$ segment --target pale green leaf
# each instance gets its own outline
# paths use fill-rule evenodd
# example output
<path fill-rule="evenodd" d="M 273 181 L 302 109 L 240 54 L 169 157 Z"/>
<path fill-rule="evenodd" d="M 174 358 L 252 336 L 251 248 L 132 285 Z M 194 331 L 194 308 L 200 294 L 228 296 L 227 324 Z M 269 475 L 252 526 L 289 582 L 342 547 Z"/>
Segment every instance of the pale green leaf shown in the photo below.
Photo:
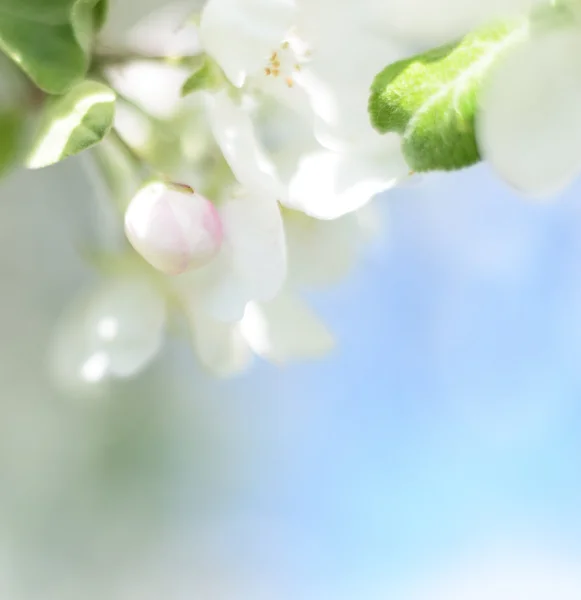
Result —
<path fill-rule="evenodd" d="M 0 111 L 0 175 L 2 175 L 12 167 L 19 157 L 21 149 L 25 122 L 24 115 L 19 109 L 5 109 Z"/>
<path fill-rule="evenodd" d="M 77 85 L 65 95 L 51 100 L 45 108 L 32 150 L 27 160 L 27 167 L 34 169 L 48 166 L 93 146 L 102 140 L 109 131 L 113 123 L 115 108 L 115 94 L 108 86 L 92 81 L 86 81 Z"/>
<path fill-rule="evenodd" d="M 99 31 L 104 25 L 108 16 L 110 0 L 99 0 L 95 6 L 93 12 L 93 27 L 95 31 Z"/>
<path fill-rule="evenodd" d="M 205 57 L 202 63 L 183 84 L 181 92 L 182 96 L 186 96 L 192 93 L 203 90 L 215 89 L 221 85 L 225 80 L 223 73 L 218 65 L 210 57 Z"/>
<path fill-rule="evenodd" d="M 369 105 L 369 111 L 372 124 L 381 133 L 395 132 L 402 136 L 402 150 L 411 169 L 418 172 L 438 170 L 453 170 L 469 166 L 481 160 L 475 133 L 475 121 L 478 105 L 478 96 L 484 78 L 502 54 L 527 35 L 528 22 L 514 21 L 507 23 L 497 23 L 473 32 L 457 43 L 447 45 L 390 65 L 376 77 L 372 87 Z"/>
<path fill-rule="evenodd" d="M 0 49 L 16 62 L 38 87 L 49 93 L 60 94 L 85 77 L 90 61 L 89 53 L 91 41 L 95 31 L 104 17 L 105 6 L 99 7 L 105 0 L 0 0 Z"/>

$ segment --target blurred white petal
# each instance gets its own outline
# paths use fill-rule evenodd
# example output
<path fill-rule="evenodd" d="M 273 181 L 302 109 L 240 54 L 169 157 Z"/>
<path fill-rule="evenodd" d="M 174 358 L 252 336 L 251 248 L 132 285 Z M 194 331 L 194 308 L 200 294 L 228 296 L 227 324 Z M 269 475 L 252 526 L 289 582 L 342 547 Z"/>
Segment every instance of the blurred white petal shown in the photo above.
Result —
<path fill-rule="evenodd" d="M 235 103 L 225 91 L 207 97 L 210 118 L 214 136 L 237 180 L 250 191 L 260 191 L 271 195 L 273 199 L 280 199 L 285 193 L 283 188 L 278 179 L 275 166 L 266 155 L 256 135 L 248 110 Z"/>
<path fill-rule="evenodd" d="M 198 40 L 197 29 L 192 22 L 192 14 L 195 9 L 194 4 L 190 1 L 171 3 L 156 10 L 138 22 L 128 35 L 128 40 L 130 47 L 149 55 L 170 57 L 194 55 L 200 52 L 200 44 Z"/>
<path fill-rule="evenodd" d="M 111 66 L 106 69 L 106 74 L 113 87 L 124 97 L 128 99 L 156 118 L 167 119 L 173 116 L 178 110 L 182 101 L 181 90 L 183 84 L 190 74 L 189 70 L 181 67 L 145 60 L 140 60 L 121 65 Z"/>
<path fill-rule="evenodd" d="M 95 338 L 95 343 L 109 356 L 109 369 L 112 374 L 121 377 L 128 377 L 140 371 L 157 355 L 163 343 L 166 318 L 166 311 L 164 298 L 150 282 L 144 279 L 128 279 L 110 281 L 104 286 L 93 301 L 86 315 L 86 332 Z"/>
<path fill-rule="evenodd" d="M 224 239 L 221 251 L 209 265 L 186 275 L 180 280 L 187 295 L 196 298 L 204 312 L 221 321 L 236 321 L 242 318 L 246 304 L 252 300 L 266 301 L 272 299 L 281 288 L 286 277 L 287 267 L 286 246 L 281 214 L 277 203 L 269 198 L 258 196 L 246 196 L 231 200 L 219 208 L 224 230 Z"/>
<path fill-rule="evenodd" d="M 106 380 L 109 376 L 128 377 L 139 372 L 156 356 L 162 346 L 166 316 L 164 299 L 146 279 L 112 279 L 100 286 L 97 290 L 83 298 L 64 319 L 57 330 L 53 356 L 55 373 L 60 383 L 69 388 L 78 388 L 84 383 L 91 384 Z"/>
<path fill-rule="evenodd" d="M 143 149 L 150 143 L 152 132 L 152 123 L 144 114 L 132 107 L 119 102 L 116 106 L 114 124 L 115 129 L 123 139 L 126 142 L 133 148 Z"/>
<path fill-rule="evenodd" d="M 287 293 L 281 293 L 273 301 L 263 304 L 254 303 L 249 304 L 241 324 L 242 333 L 254 352 L 273 363 L 282 364 L 300 359 L 312 359 L 319 358 L 329 353 L 334 348 L 334 339 L 328 330 L 299 298 L 292 296 Z"/>
<path fill-rule="evenodd" d="M 315 116 L 315 131 L 317 138 L 322 145 L 331 149 L 341 149 L 377 135 L 370 124 L 367 106 L 369 97 L 369 90 L 375 77 L 386 65 L 403 57 L 406 53 L 384 36 L 377 36 L 354 21 L 354 16 L 349 22 L 328 18 L 326 27 L 322 24 L 318 26 L 319 44 L 315 46 L 312 58 L 296 77 L 298 85 L 305 90 Z M 335 10 L 333 14 L 344 12 Z"/>
<path fill-rule="evenodd" d="M 536 5 L 540 4 L 543 0 L 475 0 L 391 0 L 387 2 L 379 2 L 375 0 L 365 0 L 370 8 L 371 24 L 379 31 L 425 47 L 451 42 L 484 23 L 497 19 L 510 18 L 528 13 Z"/>
<path fill-rule="evenodd" d="M 293 0 L 209 0 L 203 10 L 200 25 L 200 39 L 204 48 L 219 64 L 232 83 L 238 87 L 242 86 L 247 76 L 259 71 L 267 64 L 268 58 L 274 50 L 278 49 L 285 38 L 285 34 L 292 26 L 296 18 L 296 8 Z"/>
<path fill-rule="evenodd" d="M 494 71 L 483 95 L 481 115 L 478 124 L 478 137 L 484 156 L 507 182 L 524 193 L 539 197 L 557 193 L 570 183 L 581 170 L 581 35 L 575 30 L 563 30 L 535 37 L 513 50 Z"/>
<path fill-rule="evenodd" d="M 300 210 L 311 216 L 322 219 L 334 219 L 360 208 L 372 199 L 375 195 L 392 187 L 409 171 L 401 152 L 397 136 L 377 136 L 379 142 L 373 147 L 359 151 L 356 147 L 349 151 L 337 152 L 323 150 L 306 155 L 300 160 L 297 171 L 291 180 L 288 200 L 284 202 L 289 208 Z"/>
<path fill-rule="evenodd" d="M 348 275 L 359 257 L 366 235 L 360 225 L 357 213 L 349 214 L 334 220 L 318 220 L 296 211 L 284 211 L 284 221 L 287 241 L 289 268 L 289 284 L 296 286 L 325 286 L 337 283 Z"/>
<path fill-rule="evenodd" d="M 251 299 L 264 301 L 272 299 L 280 289 L 286 276 L 286 248 L 283 224 L 278 204 L 269 198 L 258 196 L 248 196 L 232 200 L 224 205 L 221 210 L 224 226 L 225 234 L 231 246 L 234 270 L 248 285 L 252 292 Z"/>
<path fill-rule="evenodd" d="M 226 323 L 215 320 L 208 315 L 198 311 L 194 306 L 190 310 L 186 310 L 191 325 L 192 337 L 195 351 L 202 365 L 212 373 L 221 377 L 231 376 L 245 371 L 250 365 L 252 361 L 252 352 L 241 334 L 239 323 Z"/>

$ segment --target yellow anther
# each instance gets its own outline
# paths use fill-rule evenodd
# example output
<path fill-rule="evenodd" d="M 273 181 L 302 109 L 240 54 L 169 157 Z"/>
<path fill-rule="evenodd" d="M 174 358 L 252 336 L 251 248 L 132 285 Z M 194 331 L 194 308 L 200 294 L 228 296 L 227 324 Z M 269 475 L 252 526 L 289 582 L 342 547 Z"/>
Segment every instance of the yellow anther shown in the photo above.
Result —
<path fill-rule="evenodd" d="M 268 68 L 265 68 L 265 74 L 268 76 L 270 76 L 272 72 L 270 68 L 266 67 Z"/>
<path fill-rule="evenodd" d="M 286 80 L 287 85 L 290 89 L 291 88 L 294 86 L 294 82 L 292 78 L 291 77 L 287 77 Z"/>
<path fill-rule="evenodd" d="M 284 50 L 286 50 L 290 47 L 290 43 L 287 41 L 286 41 L 281 44 L 281 48 Z"/>
<path fill-rule="evenodd" d="M 280 73 L 280 70 L 278 69 L 273 69 L 271 72 L 274 77 L 278 77 Z"/>

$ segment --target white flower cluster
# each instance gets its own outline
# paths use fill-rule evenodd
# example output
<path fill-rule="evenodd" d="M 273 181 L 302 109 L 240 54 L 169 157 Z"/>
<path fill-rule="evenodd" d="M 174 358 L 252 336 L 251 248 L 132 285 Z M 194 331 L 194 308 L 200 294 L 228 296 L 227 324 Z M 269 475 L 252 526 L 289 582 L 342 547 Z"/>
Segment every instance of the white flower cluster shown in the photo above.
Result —
<path fill-rule="evenodd" d="M 131 146 L 145 153 L 152 126 L 144 114 L 153 115 L 158 125 L 177 113 L 189 115 L 180 135 L 181 155 L 191 150 L 196 160 L 171 166 L 172 183 L 157 177 L 140 188 L 124 211 L 125 235 L 139 255 L 124 260 L 122 268 L 81 301 L 60 327 L 54 353 L 56 374 L 69 385 L 135 375 L 156 356 L 174 315 L 185 316 L 195 351 L 202 365 L 216 375 L 227 376 L 246 369 L 254 353 L 278 364 L 295 359 L 320 357 L 333 347 L 333 337 L 298 296 L 302 288 L 333 283 L 348 273 L 370 233 L 367 204 L 374 196 L 408 177 L 409 169 L 402 157 L 397 136 L 380 138 L 372 129 L 366 112 L 369 83 L 385 62 L 399 57 L 395 47 L 373 28 L 371 0 L 339 7 L 332 0 L 209 0 L 202 10 L 195 36 L 190 27 L 180 29 L 169 19 L 174 35 L 161 43 L 159 14 L 152 30 L 143 25 L 138 36 L 169 54 L 178 37 L 191 36 L 179 52 L 203 53 L 226 75 L 219 84 L 178 102 L 178 90 L 188 73 L 177 66 L 141 61 L 110 67 L 109 78 L 122 97 L 117 109 L 116 128 Z"/>
<path fill-rule="evenodd" d="M 245 370 L 254 354 L 277 363 L 322 355 L 332 348 L 333 337 L 299 298 L 305 286 L 333 283 L 347 274 L 369 234 L 362 217 L 373 197 L 409 178 L 398 134 L 378 135 L 369 122 L 368 100 L 371 81 L 386 65 L 441 42 L 453 40 L 491 19 L 533 14 L 538 6 L 556 7 L 556 0 L 356 0 L 207 0 L 194 27 L 169 12 L 138 28 L 133 45 L 145 49 L 145 55 L 107 67 L 106 78 L 119 95 L 114 130 L 134 160 L 153 157 L 162 172 L 130 192 L 125 176 L 121 201 L 127 250 L 115 272 L 69 316 L 58 335 L 55 368 L 61 379 L 72 384 L 133 375 L 145 367 L 156 355 L 176 315 L 185 316 L 199 361 L 211 372 L 226 376 Z M 494 66 L 480 98 L 476 131 L 481 154 L 513 187 L 537 196 L 558 191 L 581 171 L 581 154 L 576 150 L 581 136 L 581 25 L 577 0 L 560 0 L 573 16 L 560 28 L 527 27 L 521 42 Z M 100 163 L 114 183 L 111 171 L 118 166 L 109 147 L 108 160 Z M 193 95 L 181 99 L 180 90 L 190 83 L 194 67 Z M 470 73 L 458 72 L 458 83 L 471 81 Z M 165 58 L 156 62 L 147 52 Z"/>

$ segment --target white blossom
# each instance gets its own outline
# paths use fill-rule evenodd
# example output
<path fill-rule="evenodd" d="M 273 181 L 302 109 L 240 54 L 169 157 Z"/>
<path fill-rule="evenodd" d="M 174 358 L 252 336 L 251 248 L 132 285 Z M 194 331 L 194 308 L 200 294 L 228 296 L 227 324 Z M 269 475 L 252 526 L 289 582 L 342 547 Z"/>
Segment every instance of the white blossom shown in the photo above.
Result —
<path fill-rule="evenodd" d="M 139 372 L 149 364 L 158 353 L 163 343 L 166 319 L 166 305 L 156 288 L 147 278 L 135 274 L 111 278 L 79 298 L 63 318 L 57 329 L 51 355 L 53 374 L 61 386 L 75 391 L 82 389 L 88 384 L 97 384 L 108 380 L 113 377 L 130 377 Z"/>
<path fill-rule="evenodd" d="M 525 194 L 538 197 L 544 197 L 559 192 L 581 173 L 581 27 L 568 26 L 562 29 L 532 33 L 530 38 L 510 53 L 492 73 L 484 91 L 477 133 L 484 156 L 507 182 Z"/>
<path fill-rule="evenodd" d="M 296 22 L 297 8 L 294 0 L 208 0 L 203 9 L 200 24 L 200 40 L 203 47 L 220 65 L 227 76 L 235 86 L 240 87 L 244 84 L 248 75 L 254 75 L 267 68 L 272 62 L 268 59 L 285 41 L 286 35 Z"/>
<path fill-rule="evenodd" d="M 325 326 L 298 296 L 284 292 L 268 303 L 249 303 L 240 325 L 241 333 L 253 352 L 275 364 L 282 365 L 300 359 L 316 359 L 327 355 L 334 347 L 334 338 Z"/>
<path fill-rule="evenodd" d="M 210 201 L 186 186 L 171 185 L 157 181 L 148 184 L 137 192 L 126 211 L 125 220 L 125 230 L 128 238 L 132 245 L 152 266 L 169 275 L 175 275 L 206 264 L 214 258 L 220 249 L 223 238 L 223 226 L 217 210 Z"/>
<path fill-rule="evenodd" d="M 404 41 L 413 46 L 429 47 L 438 44 L 450 43 L 477 27 L 490 21 L 509 18 L 525 14 L 537 5 L 542 4 L 545 0 L 476 0 L 390 0 L 385 2 L 371 1 L 369 15 L 377 31 Z"/>
<path fill-rule="evenodd" d="M 396 185 L 409 171 L 401 153 L 399 137 L 395 135 L 380 136 L 371 128 L 367 113 L 367 98 L 373 77 L 380 69 L 397 56 L 393 47 L 363 27 L 357 15 L 366 8 L 364 4 L 339 10 L 326 0 L 299 3 L 233 0 L 210 0 L 203 11 L 200 28 L 202 45 L 218 62 L 232 82 L 250 92 L 257 87 L 283 100 L 305 118 L 310 120 L 320 146 L 305 151 L 295 171 L 285 183 L 286 194 L 277 182 L 279 199 L 284 204 L 321 219 L 332 219 L 359 208 L 378 193 Z M 217 110 L 215 130 L 219 144 L 223 128 L 247 141 L 224 153 L 239 181 L 248 177 L 254 166 L 250 164 L 257 154 L 248 150 L 256 144 L 250 140 L 252 128 L 245 111 L 235 109 L 231 101 L 228 112 Z M 314 43 L 313 49 L 301 36 L 301 27 Z M 223 98 L 217 102 L 223 109 L 226 104 Z M 259 160 L 262 168 L 264 161 L 262 152 Z"/>

